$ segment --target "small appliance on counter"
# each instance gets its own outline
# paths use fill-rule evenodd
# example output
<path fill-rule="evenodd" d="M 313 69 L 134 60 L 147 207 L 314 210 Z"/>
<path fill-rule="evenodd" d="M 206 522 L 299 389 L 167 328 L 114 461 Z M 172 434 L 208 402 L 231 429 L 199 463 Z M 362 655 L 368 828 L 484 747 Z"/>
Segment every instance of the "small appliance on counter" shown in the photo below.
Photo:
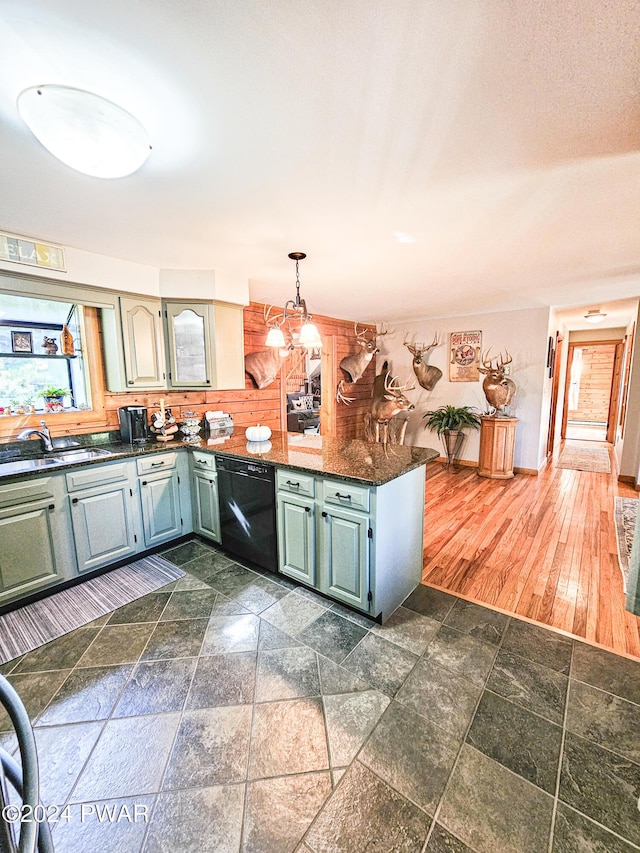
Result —
<path fill-rule="evenodd" d="M 205 420 L 208 433 L 207 444 L 221 444 L 233 434 L 234 430 L 234 424 L 233 419 L 229 414 L 222 411 L 207 411 L 205 414 Z"/>
<path fill-rule="evenodd" d="M 147 413 L 147 408 L 135 406 L 127 406 L 118 409 L 118 416 L 122 441 L 125 443 L 142 445 L 150 440 Z"/>

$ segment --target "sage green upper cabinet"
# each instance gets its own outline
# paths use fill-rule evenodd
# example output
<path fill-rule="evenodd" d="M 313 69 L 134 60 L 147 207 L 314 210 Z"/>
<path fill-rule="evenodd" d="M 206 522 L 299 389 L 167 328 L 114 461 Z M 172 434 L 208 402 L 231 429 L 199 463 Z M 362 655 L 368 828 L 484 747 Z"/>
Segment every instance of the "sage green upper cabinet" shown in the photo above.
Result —
<path fill-rule="evenodd" d="M 170 388 L 210 388 L 218 390 L 244 389 L 244 336 L 242 307 L 225 303 L 166 300 L 164 304 L 166 337 L 168 356 L 168 383 Z"/>
<path fill-rule="evenodd" d="M 165 357 L 161 308 L 161 302 L 154 300 L 141 300 L 121 297 L 120 301 L 125 367 L 128 388 L 165 388 Z"/>
<path fill-rule="evenodd" d="M 162 389 L 167 387 L 165 372 L 165 348 L 164 344 L 161 300 L 148 297 L 120 296 L 115 310 L 102 310 L 102 321 L 105 367 L 107 389 L 111 391 L 130 391 L 142 389 Z"/>
<path fill-rule="evenodd" d="M 209 303 L 183 302 L 164 302 L 168 355 L 168 370 L 169 388 L 214 388 L 213 321 L 213 305 Z"/>

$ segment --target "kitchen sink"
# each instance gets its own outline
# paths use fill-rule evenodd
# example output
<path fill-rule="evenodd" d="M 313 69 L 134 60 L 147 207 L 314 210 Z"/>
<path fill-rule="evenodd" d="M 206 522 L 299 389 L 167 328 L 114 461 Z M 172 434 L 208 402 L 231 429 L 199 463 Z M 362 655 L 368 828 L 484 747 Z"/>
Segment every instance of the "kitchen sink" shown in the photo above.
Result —
<path fill-rule="evenodd" d="M 30 472 L 62 464 L 62 460 L 56 457 L 41 458 L 24 459 L 2 463 L 0 463 L 0 476 L 13 474 Z"/>
<path fill-rule="evenodd" d="M 112 455 L 110 450 L 99 448 L 79 448 L 75 449 L 65 449 L 58 452 L 54 451 L 54 455 L 39 458 L 19 459 L 6 462 L 0 462 L 0 476 L 31 472 L 66 464 L 104 458 Z"/>
<path fill-rule="evenodd" d="M 78 449 L 53 450 L 55 456 L 50 458 L 57 460 L 58 464 L 63 463 L 68 463 L 84 461 L 106 457 L 112 455 L 110 450 L 99 448 L 76 448 Z"/>

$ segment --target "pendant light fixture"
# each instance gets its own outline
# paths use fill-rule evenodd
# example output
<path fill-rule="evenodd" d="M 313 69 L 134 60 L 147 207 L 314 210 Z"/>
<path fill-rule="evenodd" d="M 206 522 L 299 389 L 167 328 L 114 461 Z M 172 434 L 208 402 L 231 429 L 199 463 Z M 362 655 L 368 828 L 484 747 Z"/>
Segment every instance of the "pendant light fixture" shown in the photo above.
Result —
<path fill-rule="evenodd" d="M 307 348 L 317 348 L 322 346 L 322 341 L 317 328 L 312 322 L 312 316 L 308 313 L 305 300 L 300 295 L 299 262 L 305 258 L 307 254 L 300 252 L 292 252 L 287 256 L 296 262 L 296 295 L 295 300 L 288 300 L 285 305 L 283 314 L 277 320 L 273 321 L 265 342 L 267 346 L 283 348 L 287 345 L 281 328 L 284 323 L 291 320 L 295 320 L 301 323 L 298 339 L 293 342 L 295 346 L 301 346 Z"/>
<path fill-rule="evenodd" d="M 589 309 L 585 315 L 584 314 L 584 319 L 591 323 L 596 324 L 603 322 L 607 315 L 599 310 L 601 309 Z"/>

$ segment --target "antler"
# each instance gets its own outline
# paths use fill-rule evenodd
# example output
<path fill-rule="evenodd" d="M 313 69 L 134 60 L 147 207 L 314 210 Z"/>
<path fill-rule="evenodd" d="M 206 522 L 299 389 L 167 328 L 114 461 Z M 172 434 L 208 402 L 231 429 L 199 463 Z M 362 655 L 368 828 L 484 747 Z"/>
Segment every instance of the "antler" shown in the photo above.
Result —
<path fill-rule="evenodd" d="M 482 357 L 483 368 L 478 368 L 479 372 L 484 373 L 491 372 L 502 371 L 504 367 L 512 362 L 513 360 L 508 351 L 505 351 L 506 355 L 506 360 L 503 359 L 502 352 L 496 358 L 489 358 L 490 348 Z M 493 364 L 494 359 L 496 363 L 494 368 Z"/>
<path fill-rule="evenodd" d="M 379 337 L 383 336 L 388 334 L 389 330 L 384 326 L 387 325 L 383 322 L 381 322 L 380 327 L 381 325 L 380 331 L 377 331 L 377 326 L 376 329 L 376 338 Z"/>
<path fill-rule="evenodd" d="M 277 322 L 278 326 L 282 320 L 284 316 L 284 312 L 278 315 L 273 319 L 271 319 L 271 312 L 275 306 L 271 305 L 265 305 L 263 311 L 264 317 L 264 321 L 267 326 L 272 327 L 276 325 Z"/>
<path fill-rule="evenodd" d="M 345 384 L 343 379 L 338 384 L 336 394 L 336 400 L 344 404 L 344 405 L 348 405 L 353 402 L 357 398 L 353 397 L 349 397 L 345 396 L 344 391 Z"/>
<path fill-rule="evenodd" d="M 407 337 L 405 334 L 405 339 L 402 344 L 409 350 L 414 357 L 420 357 L 422 353 L 420 346 L 416 342 L 407 342 Z"/>
<path fill-rule="evenodd" d="M 391 377 L 390 372 L 385 376 L 384 383 L 384 390 L 387 392 L 394 393 L 396 392 L 401 393 L 405 391 L 414 390 L 416 385 L 409 386 L 410 379 L 408 378 L 404 385 L 399 385 L 397 377 Z"/>

